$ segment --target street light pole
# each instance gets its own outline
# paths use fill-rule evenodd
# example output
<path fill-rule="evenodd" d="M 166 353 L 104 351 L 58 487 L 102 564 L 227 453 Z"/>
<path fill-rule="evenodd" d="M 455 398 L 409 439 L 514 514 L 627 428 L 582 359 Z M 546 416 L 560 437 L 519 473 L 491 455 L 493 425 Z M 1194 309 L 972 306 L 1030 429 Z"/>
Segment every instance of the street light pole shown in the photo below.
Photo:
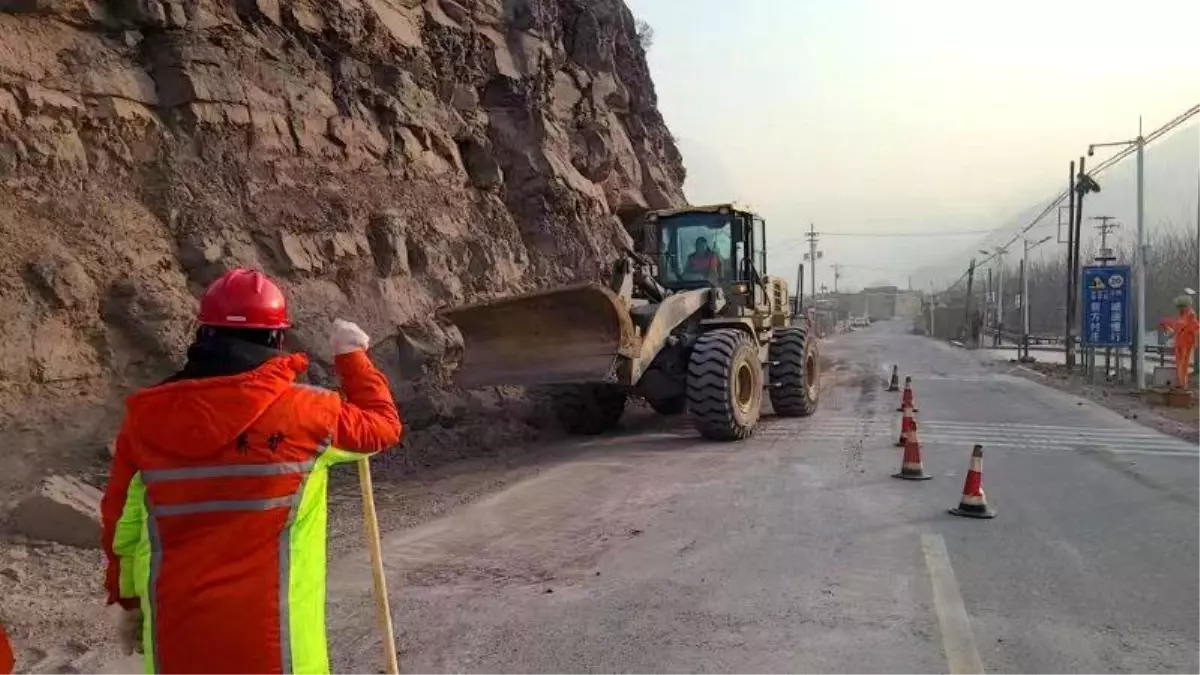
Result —
<path fill-rule="evenodd" d="M 1137 323 L 1134 335 L 1136 370 L 1136 388 L 1140 390 L 1144 389 L 1146 380 L 1145 367 L 1145 351 L 1146 301 L 1145 297 L 1146 277 L 1146 260 L 1144 224 L 1144 138 L 1140 134 L 1135 141 L 1137 149 L 1136 156 L 1137 175 L 1136 198 L 1137 243 L 1135 279 L 1137 299 Z"/>
<path fill-rule="evenodd" d="M 1137 239 L 1134 266 L 1136 292 L 1137 316 L 1132 338 L 1134 355 L 1132 367 L 1135 378 L 1135 385 L 1138 390 L 1145 389 L 1146 376 L 1145 369 L 1145 345 L 1144 341 L 1145 321 L 1146 251 L 1144 221 L 1144 159 L 1145 139 L 1140 133 L 1133 141 L 1090 144 L 1087 155 L 1092 156 L 1096 147 L 1127 146 L 1134 145 L 1136 149 L 1136 213 Z"/>
<path fill-rule="evenodd" d="M 1028 359 L 1029 334 L 1030 304 L 1028 279 L 1029 275 L 1028 257 L 1030 248 L 1029 242 L 1026 238 L 1024 241 L 1024 249 L 1022 261 L 1022 289 L 1021 293 L 1022 315 L 1022 340 L 1024 347 L 1024 356 Z"/>
<path fill-rule="evenodd" d="M 1074 267 L 1074 228 L 1076 197 L 1075 180 L 1075 161 L 1070 161 L 1069 189 L 1067 256 L 1065 330 L 1065 363 L 1068 368 L 1073 368 L 1075 363 L 1074 355 L 1073 330 L 1073 320 L 1071 311 L 1074 288 L 1074 278 L 1072 274 Z"/>
<path fill-rule="evenodd" d="M 993 291 L 992 280 L 992 267 L 988 268 L 988 288 L 989 302 L 994 302 L 994 305 L 989 305 L 989 311 L 995 332 L 995 345 L 999 347 L 1002 340 L 1001 330 L 1004 316 L 1003 305 L 1004 257 L 1007 253 L 1007 247 L 997 247 L 991 252 L 980 248 L 979 253 L 991 256 L 996 262 L 997 283 L 995 289 L 995 296 L 991 295 Z"/>
<path fill-rule="evenodd" d="M 997 261 L 998 267 L 997 274 L 998 278 L 997 283 L 997 330 L 1001 344 L 1003 339 L 1002 331 L 1004 327 L 1004 281 L 1005 275 L 1004 258 L 1005 250 L 1001 249 L 997 249 Z"/>

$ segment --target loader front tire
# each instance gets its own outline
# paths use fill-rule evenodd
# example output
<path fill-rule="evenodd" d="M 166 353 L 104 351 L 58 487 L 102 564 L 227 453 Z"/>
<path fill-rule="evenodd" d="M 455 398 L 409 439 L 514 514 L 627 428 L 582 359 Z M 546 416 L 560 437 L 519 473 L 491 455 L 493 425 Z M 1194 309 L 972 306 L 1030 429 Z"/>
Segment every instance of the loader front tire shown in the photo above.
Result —
<path fill-rule="evenodd" d="M 750 335 L 738 329 L 717 329 L 702 335 L 695 344 L 689 358 L 687 382 L 687 408 L 694 425 L 701 435 L 708 439 L 725 441 L 742 440 L 750 437 L 760 417 L 763 395 L 763 373 L 757 345 Z"/>
<path fill-rule="evenodd" d="M 616 427 L 623 413 L 627 399 L 627 394 L 622 388 L 612 385 L 597 383 L 570 385 L 555 389 L 553 393 L 557 416 L 564 429 L 569 433 L 579 435 L 598 435 Z"/>
<path fill-rule="evenodd" d="M 819 398 L 818 356 L 815 344 L 808 339 L 806 330 L 800 326 L 775 330 L 769 350 L 771 385 L 769 389 L 772 406 L 776 414 L 782 417 L 798 417 L 811 415 L 816 411 Z"/>

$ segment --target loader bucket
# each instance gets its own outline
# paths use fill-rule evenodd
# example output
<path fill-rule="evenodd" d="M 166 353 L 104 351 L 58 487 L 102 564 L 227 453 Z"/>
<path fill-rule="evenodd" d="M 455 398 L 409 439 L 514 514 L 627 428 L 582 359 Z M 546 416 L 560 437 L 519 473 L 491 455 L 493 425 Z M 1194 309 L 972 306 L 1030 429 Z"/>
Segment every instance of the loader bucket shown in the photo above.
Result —
<path fill-rule="evenodd" d="M 619 356 L 635 354 L 636 333 L 629 313 L 620 297 L 603 285 L 590 283 L 513 297 L 442 311 L 437 314 L 456 325 L 463 336 L 463 358 L 455 377 L 458 385 L 467 388 L 483 386 L 552 384 L 582 382 L 601 382 L 611 377 Z"/>

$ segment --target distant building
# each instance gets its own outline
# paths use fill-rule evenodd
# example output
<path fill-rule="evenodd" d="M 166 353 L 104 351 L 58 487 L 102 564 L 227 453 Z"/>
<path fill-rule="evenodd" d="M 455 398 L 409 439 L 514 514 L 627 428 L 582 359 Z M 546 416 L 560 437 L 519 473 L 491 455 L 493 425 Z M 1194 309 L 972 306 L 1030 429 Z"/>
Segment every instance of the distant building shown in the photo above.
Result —
<path fill-rule="evenodd" d="M 867 314 L 871 320 L 890 320 L 896 316 L 896 305 L 899 288 L 895 286 L 866 287 L 863 292 L 867 297 Z"/>

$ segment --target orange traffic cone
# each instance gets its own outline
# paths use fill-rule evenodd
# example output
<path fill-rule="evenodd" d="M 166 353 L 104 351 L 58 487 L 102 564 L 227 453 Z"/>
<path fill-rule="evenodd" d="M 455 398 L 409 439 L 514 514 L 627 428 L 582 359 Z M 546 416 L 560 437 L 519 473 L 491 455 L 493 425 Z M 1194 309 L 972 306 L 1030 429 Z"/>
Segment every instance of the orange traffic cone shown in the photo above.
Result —
<path fill-rule="evenodd" d="M 919 412 L 915 405 L 915 401 L 912 389 L 912 381 L 911 376 L 906 376 L 905 381 L 905 385 L 902 396 L 901 406 L 897 408 L 897 412 L 901 412 L 905 406 L 912 408 L 913 412 Z"/>
<path fill-rule="evenodd" d="M 915 420 L 905 443 L 901 470 L 892 477 L 910 480 L 928 480 L 933 477 L 924 472 L 920 452 L 920 444 Z"/>
<path fill-rule="evenodd" d="M 899 385 L 898 366 L 894 364 L 888 388 L 886 391 L 891 392 L 900 391 Z"/>
<path fill-rule="evenodd" d="M 912 415 L 911 409 L 907 406 L 902 406 L 901 428 L 899 438 L 895 445 L 902 448 L 905 447 L 907 439 L 910 433 L 915 427 L 916 420 Z"/>
<path fill-rule="evenodd" d="M 983 449 L 981 445 L 976 444 L 973 449 L 970 469 L 966 477 L 963 493 L 958 507 L 949 510 L 951 514 L 968 517 L 979 518 L 994 518 L 997 513 L 987 505 L 985 494 L 982 485 L 982 463 Z"/>

